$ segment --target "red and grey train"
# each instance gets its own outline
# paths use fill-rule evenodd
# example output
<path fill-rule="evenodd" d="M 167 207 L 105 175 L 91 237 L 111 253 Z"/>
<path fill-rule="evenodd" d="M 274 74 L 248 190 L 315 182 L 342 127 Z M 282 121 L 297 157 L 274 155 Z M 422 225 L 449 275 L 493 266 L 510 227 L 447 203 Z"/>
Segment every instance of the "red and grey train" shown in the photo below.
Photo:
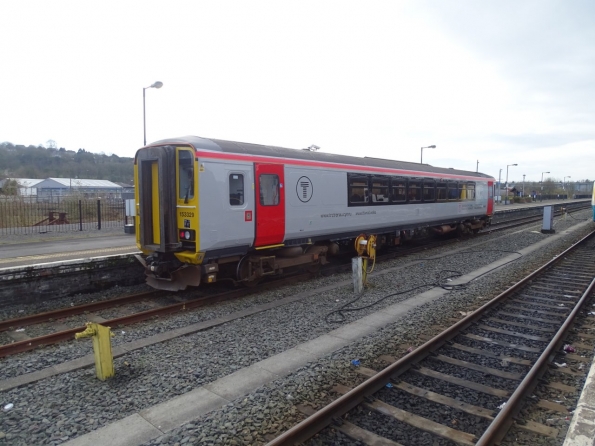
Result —
<path fill-rule="evenodd" d="M 148 283 L 155 288 L 177 290 L 226 278 L 249 284 L 292 267 L 314 268 L 342 250 L 353 249 L 353 241 L 362 233 L 376 236 L 377 248 L 399 244 L 401 240 L 425 232 L 475 232 L 490 224 L 493 208 L 493 177 L 480 173 L 435 167 L 424 164 L 364 157 L 344 156 L 317 152 L 188 136 L 155 142 L 138 150 L 135 159 L 136 209 L 136 242 L 143 255 L 139 257 L 146 269 Z"/>

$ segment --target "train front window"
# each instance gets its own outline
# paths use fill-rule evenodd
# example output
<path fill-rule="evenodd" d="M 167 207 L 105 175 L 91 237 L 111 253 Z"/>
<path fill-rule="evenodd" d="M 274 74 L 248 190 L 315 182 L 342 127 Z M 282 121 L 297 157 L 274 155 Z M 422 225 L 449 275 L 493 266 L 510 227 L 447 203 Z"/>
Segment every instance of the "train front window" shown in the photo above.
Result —
<path fill-rule="evenodd" d="M 180 150 L 178 153 L 178 167 L 179 189 L 178 191 L 179 199 L 183 199 L 186 204 L 188 200 L 194 198 L 194 179 L 193 156 L 192 152 L 187 150 Z"/>
<path fill-rule="evenodd" d="M 259 176 L 260 188 L 259 186 L 260 204 L 263 206 L 274 206 L 279 204 L 279 179 L 278 175 L 272 174 L 263 174 Z"/>
<path fill-rule="evenodd" d="M 241 174 L 234 173 L 229 175 L 229 204 L 233 206 L 244 205 L 244 176 Z"/>

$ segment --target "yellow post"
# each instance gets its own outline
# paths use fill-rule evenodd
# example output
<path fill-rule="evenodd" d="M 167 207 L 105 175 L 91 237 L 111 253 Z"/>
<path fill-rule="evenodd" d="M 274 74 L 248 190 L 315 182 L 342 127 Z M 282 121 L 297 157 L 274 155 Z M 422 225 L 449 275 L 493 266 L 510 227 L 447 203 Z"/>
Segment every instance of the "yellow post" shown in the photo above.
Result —
<path fill-rule="evenodd" d="M 114 336 L 109 327 L 106 327 L 96 323 L 89 322 L 86 324 L 87 328 L 83 332 L 74 334 L 76 339 L 91 337 L 93 338 L 93 344 L 97 377 L 102 381 L 115 375 L 115 373 L 110 338 Z"/>

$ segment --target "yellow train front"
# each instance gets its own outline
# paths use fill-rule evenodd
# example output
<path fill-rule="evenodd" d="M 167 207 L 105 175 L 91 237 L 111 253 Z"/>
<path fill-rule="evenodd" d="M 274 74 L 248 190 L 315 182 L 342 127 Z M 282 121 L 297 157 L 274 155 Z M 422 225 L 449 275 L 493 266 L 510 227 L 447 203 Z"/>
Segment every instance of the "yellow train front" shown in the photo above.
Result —
<path fill-rule="evenodd" d="M 400 244 L 401 238 L 423 233 L 474 232 L 488 225 L 493 211 L 493 178 L 480 173 L 434 167 L 417 163 L 346 156 L 203 138 L 193 136 L 160 141 L 138 150 L 135 158 L 136 242 L 143 255 L 138 257 L 145 267 L 148 283 L 157 289 L 178 290 L 226 278 L 249 284 L 294 267 L 311 269 L 325 263 L 327 257 L 343 250 L 354 253 L 354 241 L 360 234 L 375 235 L 378 247 Z"/>

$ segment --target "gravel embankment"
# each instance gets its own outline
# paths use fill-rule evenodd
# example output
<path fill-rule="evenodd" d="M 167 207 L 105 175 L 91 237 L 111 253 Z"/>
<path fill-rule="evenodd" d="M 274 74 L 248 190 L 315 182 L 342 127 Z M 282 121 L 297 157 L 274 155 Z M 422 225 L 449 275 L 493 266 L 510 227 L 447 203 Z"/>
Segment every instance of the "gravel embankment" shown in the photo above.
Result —
<path fill-rule="evenodd" d="M 311 291 L 311 295 L 299 301 L 201 332 L 138 350 L 116 360 L 116 377 L 104 383 L 95 380 L 93 368 L 61 375 L 0 394 L 1 404 L 14 403 L 14 410 L 0 413 L 0 440 L 12 445 L 58 444 L 210 382 L 376 311 L 431 288 L 423 284 L 433 284 L 456 272 L 464 274 L 550 236 L 528 231 L 519 232 L 512 230 L 506 235 L 496 234 L 480 239 L 469 239 L 459 244 L 468 252 L 447 255 L 452 247 L 376 265 L 376 271 L 389 273 L 370 277 L 371 285 L 354 306 L 367 307 L 358 311 L 344 312 L 341 323 L 328 323 L 325 317 L 353 298 L 351 283 L 320 293 L 315 290 L 327 285 L 351 278 L 349 274 L 337 275 L 192 312 L 163 320 L 146 322 L 115 331 L 114 345 L 212 318 L 290 295 Z M 360 359 L 363 365 L 379 368 L 374 362 L 380 354 L 397 354 L 400 344 L 419 344 L 419 334 L 432 332 L 431 325 L 448 325 L 447 319 L 478 305 L 501 291 L 588 231 L 590 226 L 474 282 L 464 289 L 453 291 L 445 298 L 413 310 L 401 321 L 300 369 L 284 379 L 280 379 L 249 395 L 147 444 L 258 444 L 303 418 L 294 407 L 296 403 L 308 402 L 318 406 L 332 400 L 331 386 L 336 383 L 354 385 L 362 380 L 350 364 L 351 359 Z M 4 378 L 39 369 L 91 353 L 91 342 L 79 341 L 3 359 L 0 374 Z M 589 212 L 585 211 L 555 225 L 558 231 L 585 220 Z M 441 254 L 445 256 L 408 268 L 390 270 L 415 260 Z M 421 288 L 382 299 L 387 295 L 416 287 Z"/>

